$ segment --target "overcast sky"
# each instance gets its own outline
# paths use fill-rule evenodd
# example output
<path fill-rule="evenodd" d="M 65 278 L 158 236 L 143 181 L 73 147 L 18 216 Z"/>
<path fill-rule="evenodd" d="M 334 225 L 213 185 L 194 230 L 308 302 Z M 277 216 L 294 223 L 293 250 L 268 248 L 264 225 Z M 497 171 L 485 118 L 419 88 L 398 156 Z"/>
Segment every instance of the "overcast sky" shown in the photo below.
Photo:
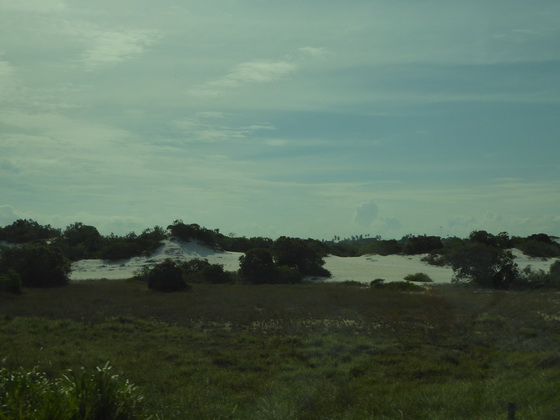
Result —
<path fill-rule="evenodd" d="M 324 239 L 366 233 L 397 239 L 406 234 L 466 235 L 476 229 L 520 235 L 542 232 L 560 236 L 560 2 L 556 0 L 488 0 L 452 1 L 384 0 L 322 1 L 208 0 L 0 0 L 0 226 L 24 217 L 62 228 L 75 221 L 94 225 L 104 234 L 122 234 L 157 225 L 167 226 L 176 219 L 246 236 L 294 236 Z"/>

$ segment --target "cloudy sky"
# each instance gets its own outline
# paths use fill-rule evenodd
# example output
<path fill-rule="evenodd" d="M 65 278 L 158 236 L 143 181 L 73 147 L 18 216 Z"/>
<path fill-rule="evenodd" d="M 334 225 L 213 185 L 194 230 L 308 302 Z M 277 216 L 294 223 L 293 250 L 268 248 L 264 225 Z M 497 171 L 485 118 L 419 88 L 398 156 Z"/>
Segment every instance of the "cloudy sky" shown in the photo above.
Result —
<path fill-rule="evenodd" d="M 102 233 L 126 233 L 179 219 L 237 235 L 274 237 L 281 235 L 330 239 L 335 235 L 373 234 L 396 239 L 407 233 L 463 236 L 476 229 L 522 235 L 541 232 L 560 235 L 560 4 L 557 0 L 477 0 L 454 2 L 439 0 L 355 0 L 351 1 L 179 0 L 0 0 L 0 226 L 24 217 L 61 228 L 75 221 L 96 225 Z"/>

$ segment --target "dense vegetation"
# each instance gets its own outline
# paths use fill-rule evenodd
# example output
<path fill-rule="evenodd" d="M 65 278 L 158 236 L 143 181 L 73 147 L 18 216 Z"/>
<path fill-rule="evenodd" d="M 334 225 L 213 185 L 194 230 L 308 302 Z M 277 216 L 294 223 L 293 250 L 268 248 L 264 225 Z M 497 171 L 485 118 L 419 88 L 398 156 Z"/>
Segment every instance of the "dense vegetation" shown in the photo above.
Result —
<path fill-rule="evenodd" d="M 419 235 L 408 235 L 398 240 L 384 240 L 379 237 L 358 236 L 342 240 L 337 237 L 332 241 L 322 241 L 281 236 L 275 240 L 264 238 L 242 238 L 222 235 L 218 229 L 208 229 L 196 224 L 186 224 L 181 220 L 176 220 L 165 229 L 159 226 L 147 229 L 138 235 L 133 232 L 123 236 L 112 234 L 103 237 L 95 227 L 78 222 L 69 225 L 63 230 L 41 225 L 34 220 L 20 220 L 0 229 L 0 241 L 23 246 L 5 248 L 0 255 L 0 290 L 11 290 L 18 294 L 23 287 L 59 286 L 67 284 L 71 261 L 90 258 L 100 258 L 110 260 L 125 259 L 140 255 L 148 255 L 156 250 L 164 239 L 173 238 L 183 241 L 195 241 L 217 250 L 240 251 L 245 253 L 240 259 L 239 273 L 225 273 L 222 266 L 201 261 L 175 266 L 174 262 L 166 262 L 138 274 L 137 278 L 147 281 L 149 287 L 156 290 L 171 291 L 187 289 L 190 282 L 228 283 L 239 281 L 254 283 L 300 283 L 305 276 L 327 277 L 331 274 L 323 267 L 326 255 L 350 256 L 371 253 L 383 255 L 396 254 L 410 255 L 427 254 L 423 260 L 430 264 L 451 266 L 455 273 L 453 282 L 470 284 L 497 289 L 543 287 L 560 287 L 558 263 L 548 273 L 529 269 L 520 271 L 510 250 L 515 247 L 532 257 L 560 257 L 560 244 L 553 238 L 543 233 L 531 235 L 525 238 L 511 237 L 505 232 L 493 235 L 485 231 L 473 231 L 467 239 Z"/>

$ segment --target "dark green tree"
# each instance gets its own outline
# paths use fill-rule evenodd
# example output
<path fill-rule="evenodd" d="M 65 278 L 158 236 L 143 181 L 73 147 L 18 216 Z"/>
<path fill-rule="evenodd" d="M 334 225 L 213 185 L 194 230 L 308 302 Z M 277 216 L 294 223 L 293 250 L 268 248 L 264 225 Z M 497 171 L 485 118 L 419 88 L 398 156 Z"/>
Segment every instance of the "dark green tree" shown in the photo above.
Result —
<path fill-rule="evenodd" d="M 513 255 L 510 251 L 504 250 L 497 247 L 478 242 L 470 242 L 462 246 L 454 248 L 447 257 L 454 271 L 453 283 L 467 283 L 482 287 L 498 289 L 508 289 L 519 277 L 519 271 Z"/>
<path fill-rule="evenodd" d="M 249 250 L 239 258 L 240 263 L 239 274 L 241 278 L 250 283 L 260 284 L 267 283 L 274 283 L 276 280 L 276 272 L 274 262 L 270 250 L 263 248 L 254 248 Z"/>
<path fill-rule="evenodd" d="M 175 262 L 170 259 L 166 259 L 166 260 L 158 264 L 146 273 L 146 275 L 148 282 L 148 287 L 153 290 L 167 292 L 171 292 L 184 290 L 189 287 L 183 277 L 183 271 Z"/>
<path fill-rule="evenodd" d="M 305 241 L 301 239 L 282 236 L 276 240 L 272 248 L 275 263 L 279 266 L 285 266 L 297 269 L 303 275 L 330 277 L 330 273 L 323 268 L 324 262 L 323 258 L 319 250 L 318 245 L 310 241 Z"/>
<path fill-rule="evenodd" d="M 6 273 L 0 275 L 0 292 L 6 292 L 16 294 L 22 294 L 22 287 L 21 276 L 17 272 L 10 268 Z"/>
<path fill-rule="evenodd" d="M 421 235 L 419 236 L 411 236 L 404 238 L 404 252 L 410 255 L 428 253 L 432 251 L 441 249 L 443 248 L 443 244 L 440 237 L 434 236 Z"/>
<path fill-rule="evenodd" d="M 19 274 L 23 287 L 43 287 L 62 286 L 68 284 L 71 267 L 70 261 L 66 258 L 60 249 L 56 247 L 43 245 L 32 245 L 30 246 L 3 248 L 0 255 L 0 274 L 7 273 L 11 270 Z"/>
<path fill-rule="evenodd" d="M 15 243 L 19 244 L 28 242 L 45 240 L 55 238 L 61 235 L 60 229 L 53 228 L 49 225 L 42 226 L 36 221 L 29 219 L 18 219 L 10 225 L 0 229 L 0 241 L 5 241 L 11 243 Z"/>
<path fill-rule="evenodd" d="M 103 243 L 103 238 L 94 226 L 85 225 L 79 221 L 68 226 L 64 231 L 61 238 L 57 242 L 61 247 L 66 255 L 73 261 L 82 259 L 95 258 L 99 258 Z"/>

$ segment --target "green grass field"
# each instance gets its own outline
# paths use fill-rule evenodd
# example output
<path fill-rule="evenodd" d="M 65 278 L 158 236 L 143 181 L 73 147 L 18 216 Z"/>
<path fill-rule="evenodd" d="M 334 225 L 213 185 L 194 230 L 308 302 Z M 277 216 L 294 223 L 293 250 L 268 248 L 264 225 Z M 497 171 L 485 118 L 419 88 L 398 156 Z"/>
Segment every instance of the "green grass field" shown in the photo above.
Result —
<path fill-rule="evenodd" d="M 557 419 L 560 412 L 560 293 L 553 291 L 508 292 L 435 286 L 424 292 L 407 292 L 330 284 L 274 285 L 194 285 L 192 292 L 166 294 L 149 291 L 143 282 L 100 280 L 74 283 L 65 288 L 27 289 L 22 296 L 0 294 L 0 360 L 5 368 L 35 368 L 54 377 L 69 370 L 92 369 L 110 362 L 114 372 L 133 382 L 144 396 L 143 415 L 166 419 L 508 419 L 507 403 L 516 403 L 518 419 Z"/>

